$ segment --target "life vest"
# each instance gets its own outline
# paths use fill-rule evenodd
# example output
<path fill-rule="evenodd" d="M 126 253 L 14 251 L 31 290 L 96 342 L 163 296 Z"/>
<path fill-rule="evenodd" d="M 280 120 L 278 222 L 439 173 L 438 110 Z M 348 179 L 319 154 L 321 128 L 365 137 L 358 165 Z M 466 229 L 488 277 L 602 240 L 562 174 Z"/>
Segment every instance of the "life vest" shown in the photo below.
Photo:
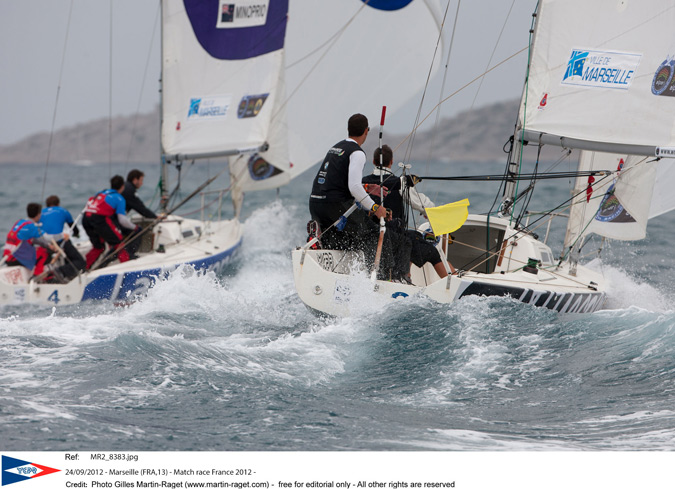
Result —
<path fill-rule="evenodd" d="M 382 177 L 383 186 L 388 189 L 388 193 L 384 193 L 384 206 L 392 211 L 392 217 L 395 218 L 403 219 L 405 208 L 404 202 L 400 192 L 401 186 L 401 178 L 384 170 Z M 362 183 L 367 184 L 380 184 L 380 175 L 371 174 L 362 177 Z M 380 205 L 380 197 L 378 192 L 371 196 L 376 203 Z"/>
<path fill-rule="evenodd" d="M 350 157 L 352 153 L 363 150 L 356 142 L 348 140 L 343 140 L 334 145 L 328 152 L 318 171 L 313 183 L 310 199 L 325 202 L 343 202 L 353 198 L 349 190 L 348 182 Z"/>
<path fill-rule="evenodd" d="M 6 240 L 3 251 L 3 257 L 7 256 L 10 261 L 14 259 L 13 254 L 18 248 L 22 242 L 18 237 L 18 232 L 22 229 L 32 221 L 24 219 L 19 219 L 14 225 L 7 235 Z M 29 239 L 28 242 L 32 244 L 32 240 Z"/>
<path fill-rule="evenodd" d="M 84 212 L 88 215 L 94 214 L 108 217 L 116 214 L 115 209 L 106 202 L 106 197 L 116 191 L 112 189 L 110 189 L 101 192 L 89 199 Z"/>

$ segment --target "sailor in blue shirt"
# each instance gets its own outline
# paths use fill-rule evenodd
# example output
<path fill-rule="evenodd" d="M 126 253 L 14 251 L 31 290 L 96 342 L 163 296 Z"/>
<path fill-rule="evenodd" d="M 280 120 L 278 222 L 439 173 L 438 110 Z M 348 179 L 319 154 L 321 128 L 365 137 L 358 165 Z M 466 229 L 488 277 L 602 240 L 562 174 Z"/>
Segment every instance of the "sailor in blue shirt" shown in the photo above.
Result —
<path fill-rule="evenodd" d="M 50 242 L 44 235 L 37 225 L 40 217 L 41 205 L 37 203 L 29 203 L 26 210 L 28 219 L 19 219 L 13 226 L 7 235 L 3 251 L 3 260 L 9 266 L 14 266 L 21 265 L 33 271 L 35 275 L 39 275 L 42 271 L 48 256 L 46 249 L 50 246 Z M 40 245 L 37 251 L 34 245 Z"/>
<path fill-rule="evenodd" d="M 74 223 L 72 216 L 69 211 L 64 208 L 59 206 L 60 202 L 59 196 L 51 195 L 46 200 L 47 207 L 43 210 L 40 218 L 41 228 L 47 238 L 55 241 L 65 254 L 66 258 L 64 264 L 52 270 L 54 276 L 49 281 L 66 282 L 77 276 L 80 271 L 84 270 L 86 264 L 85 260 L 69 239 L 69 236 L 63 232 L 66 224 L 73 227 L 73 237 L 79 237 L 79 230 Z"/>
<path fill-rule="evenodd" d="M 46 200 L 46 208 L 43 209 L 40 221 L 42 231 L 49 235 L 57 241 L 63 239 L 63 232 L 65 224 L 72 228 L 72 234 L 75 238 L 79 237 L 79 230 L 77 226 L 74 226 L 74 221 L 70 212 L 66 209 L 60 206 L 60 201 L 59 197 L 55 195 L 51 195 Z"/>

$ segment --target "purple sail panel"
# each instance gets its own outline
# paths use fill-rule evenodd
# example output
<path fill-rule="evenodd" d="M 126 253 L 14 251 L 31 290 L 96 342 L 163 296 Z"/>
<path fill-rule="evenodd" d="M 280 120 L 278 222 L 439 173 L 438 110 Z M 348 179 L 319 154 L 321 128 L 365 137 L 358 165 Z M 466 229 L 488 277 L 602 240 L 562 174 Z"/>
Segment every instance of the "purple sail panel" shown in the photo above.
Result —
<path fill-rule="evenodd" d="M 381 10 L 386 10 L 391 11 L 400 9 L 406 6 L 414 0 L 371 0 L 369 1 L 365 0 L 361 0 L 365 3 L 367 2 L 368 6 Z"/>
<path fill-rule="evenodd" d="M 184 0 L 185 9 L 198 41 L 205 51 L 215 58 L 225 60 L 240 60 L 260 56 L 283 48 L 288 15 L 288 0 L 278 0 L 260 1 L 258 6 L 254 2 L 243 0 L 234 0 L 227 2 L 220 0 Z M 262 25 L 249 25 L 255 21 L 256 17 L 266 19 Z"/>

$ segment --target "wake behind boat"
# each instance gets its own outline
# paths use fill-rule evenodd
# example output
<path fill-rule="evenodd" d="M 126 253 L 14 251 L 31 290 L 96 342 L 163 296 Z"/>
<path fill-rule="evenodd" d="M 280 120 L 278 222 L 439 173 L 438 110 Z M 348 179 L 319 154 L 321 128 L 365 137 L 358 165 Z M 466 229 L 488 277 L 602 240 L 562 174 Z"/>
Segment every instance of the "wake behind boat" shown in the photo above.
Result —
<path fill-rule="evenodd" d="M 610 1 L 597 2 L 546 0 L 539 3 L 535 14 L 526 81 L 504 176 L 425 177 L 443 180 L 482 179 L 503 181 L 500 207 L 482 215 L 470 215 L 460 229 L 449 234 L 436 233 L 438 251 L 460 271 L 442 280 L 428 264 L 423 268 L 411 267 L 411 285 L 372 279 L 370 289 L 388 302 L 420 293 L 445 304 L 469 295 L 508 296 L 525 303 L 562 312 L 592 312 L 604 306 L 608 285 L 606 278 L 579 263 L 585 246 L 599 237 L 603 242 L 592 252 L 599 255 L 605 238 L 628 240 L 645 238 L 647 220 L 675 208 L 672 187 L 675 176 L 671 163 L 661 159 L 675 154 L 675 126 L 668 88 L 672 86 L 675 45 L 665 31 L 675 17 L 675 8 L 668 2 L 657 0 L 636 4 Z M 309 248 L 310 243 L 292 252 L 296 288 L 301 299 L 311 309 L 323 314 L 347 316 L 356 295 L 364 293 L 360 272 L 370 274 L 373 265 L 357 252 Z M 541 214 L 527 210 L 538 181 L 551 178 L 574 182 L 570 189 L 572 198 Z M 559 215 L 568 220 L 564 243 L 558 256 L 550 248 L 533 230 Z M 548 170 L 540 170 L 540 152 L 545 144 L 561 146 L 568 151 Z M 555 165 L 571 159 L 573 149 L 580 158 L 574 172 L 552 172 Z M 526 161 L 535 161 L 532 171 L 524 171 Z"/>

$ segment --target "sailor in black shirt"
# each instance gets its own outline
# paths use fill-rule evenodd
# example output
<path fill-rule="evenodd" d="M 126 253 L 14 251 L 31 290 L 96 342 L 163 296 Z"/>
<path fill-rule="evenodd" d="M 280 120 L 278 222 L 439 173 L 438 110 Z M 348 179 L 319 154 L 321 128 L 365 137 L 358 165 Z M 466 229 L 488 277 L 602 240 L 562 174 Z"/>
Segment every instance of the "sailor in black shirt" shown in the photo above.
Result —
<path fill-rule="evenodd" d="M 425 195 L 415 189 L 412 176 L 396 176 L 391 170 L 393 159 L 393 152 L 388 145 L 383 145 L 381 150 L 376 147 L 373 157 L 373 163 L 375 167 L 372 174 L 365 176 L 362 180 L 363 184 L 374 184 L 379 186 L 380 181 L 387 191 L 383 201 L 385 206 L 392 211 L 393 221 L 387 225 L 395 225 L 397 220 L 411 243 L 410 261 L 420 268 L 426 263 L 431 263 L 439 277 L 443 278 L 447 276 L 447 270 L 436 247 L 431 243 L 426 241 L 423 234 L 414 229 L 406 230 L 407 222 L 405 209 L 408 204 L 426 218 L 425 208 L 434 207 L 434 203 Z M 375 192 L 373 198 L 378 204 L 380 201 L 379 192 Z M 456 272 L 452 264 L 448 263 L 452 272 Z M 380 152 L 382 156 L 382 167 L 380 167 Z"/>
<path fill-rule="evenodd" d="M 128 173 L 122 194 L 126 202 L 126 210 L 127 214 L 130 210 L 134 210 L 144 217 L 152 219 L 156 219 L 157 215 L 152 211 L 146 207 L 137 195 L 137 190 L 143 185 L 144 173 L 139 170 L 135 169 Z"/>
<path fill-rule="evenodd" d="M 378 225 L 369 217 L 369 213 L 378 218 L 387 216 L 387 210 L 382 206 L 377 205 L 365 191 L 361 183 L 363 168 L 366 162 L 366 156 L 361 147 L 369 134 L 368 119 L 363 114 L 355 114 L 348 120 L 348 138 L 335 144 L 327 153 L 314 179 L 309 202 L 309 208 L 312 219 L 318 223 L 322 232 L 321 243 L 324 248 L 348 250 L 360 250 L 364 252 L 367 262 L 371 264 L 374 259 L 379 231 Z M 379 277 L 392 278 L 393 257 L 391 251 L 391 243 L 386 232 Z M 350 215 L 344 228 L 341 232 L 331 226 L 349 209 L 355 201 L 361 207 Z"/>

